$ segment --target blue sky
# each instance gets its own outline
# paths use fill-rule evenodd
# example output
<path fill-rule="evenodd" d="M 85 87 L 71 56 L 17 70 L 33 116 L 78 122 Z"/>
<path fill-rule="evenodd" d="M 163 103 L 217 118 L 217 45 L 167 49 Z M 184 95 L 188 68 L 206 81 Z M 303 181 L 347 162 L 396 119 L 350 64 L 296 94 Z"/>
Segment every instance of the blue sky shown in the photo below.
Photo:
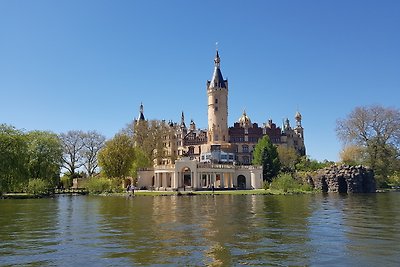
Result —
<path fill-rule="evenodd" d="M 222 74 L 229 80 L 229 125 L 233 124 L 245 109 L 253 122 L 264 123 L 271 117 L 279 126 L 287 116 L 294 125 L 294 114 L 298 109 L 302 114 L 308 156 L 320 160 L 337 160 L 341 145 L 335 134 L 336 120 L 344 117 L 357 106 L 377 104 L 399 108 L 400 90 L 400 1 L 340 1 L 306 1 L 148 1 L 28 1 L 0 0 L 0 122 L 28 130 L 50 130 L 57 133 L 73 130 L 96 130 L 110 138 L 138 115 L 138 107 L 143 101 L 146 118 L 179 121 L 181 111 L 185 112 L 187 123 L 192 118 L 200 128 L 207 128 L 206 80 L 212 77 L 216 41 L 220 50 Z"/>

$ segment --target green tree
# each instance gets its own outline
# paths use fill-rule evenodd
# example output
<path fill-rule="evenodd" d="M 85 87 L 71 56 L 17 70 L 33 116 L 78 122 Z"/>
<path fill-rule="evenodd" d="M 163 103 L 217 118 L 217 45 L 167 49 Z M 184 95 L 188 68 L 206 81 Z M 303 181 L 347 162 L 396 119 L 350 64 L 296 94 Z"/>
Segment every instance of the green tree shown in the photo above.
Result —
<path fill-rule="evenodd" d="M 282 146 L 278 146 L 277 149 L 281 166 L 281 170 L 284 172 L 292 172 L 295 170 L 295 166 L 296 164 L 299 160 L 299 156 L 295 149 L 290 147 Z"/>
<path fill-rule="evenodd" d="M 253 153 L 253 165 L 262 165 L 263 169 L 263 181 L 271 182 L 273 178 L 277 176 L 279 172 L 280 168 L 280 163 L 278 154 L 276 146 L 272 144 L 268 135 L 265 135 L 257 144 Z"/>
<path fill-rule="evenodd" d="M 0 127 L 0 194 L 3 192 L 7 192 L 20 191 L 28 181 L 28 176 L 29 172 L 28 167 L 28 153 L 26 135 L 21 131 L 12 126 L 1 124 Z"/>
<path fill-rule="evenodd" d="M 311 159 L 307 156 L 302 156 L 299 161 L 296 165 L 295 167 L 296 171 L 312 172 L 317 170 L 322 169 L 331 165 L 335 163 L 334 162 L 326 160 L 325 160 L 322 162 L 319 161 L 314 159 Z"/>
<path fill-rule="evenodd" d="M 147 168 L 152 166 L 152 162 L 151 161 L 147 156 L 139 147 L 135 147 L 134 154 L 134 160 L 130 171 L 130 175 L 135 178 L 137 178 L 137 171 L 142 168 Z"/>
<path fill-rule="evenodd" d="M 52 187 L 56 186 L 59 182 L 60 171 L 62 163 L 62 147 L 61 142 L 56 134 L 50 132 L 40 131 L 32 131 L 27 134 L 28 150 L 29 160 L 28 164 L 29 172 L 29 179 L 42 179 L 47 182 L 48 186 Z"/>
<path fill-rule="evenodd" d="M 344 119 L 338 120 L 336 130 L 338 137 L 342 140 L 345 145 L 356 145 L 364 149 L 366 155 L 364 164 L 368 165 L 374 170 L 379 187 L 385 185 L 389 176 L 398 168 L 398 160 L 400 153 L 400 110 L 393 108 L 387 108 L 377 105 L 364 107 L 357 107 Z"/>
<path fill-rule="evenodd" d="M 106 176 L 109 177 L 122 178 L 128 176 L 135 158 L 135 152 L 134 145 L 133 141 L 131 137 L 125 134 L 117 134 L 114 138 L 106 142 L 104 146 L 100 151 L 98 157 L 99 165 Z"/>
<path fill-rule="evenodd" d="M 138 147 L 142 150 L 146 157 L 157 164 L 160 164 L 163 158 L 169 157 L 172 163 L 175 161 L 175 156 L 173 152 L 171 155 L 165 155 L 164 142 L 167 136 L 171 136 L 173 133 L 173 129 L 165 121 L 155 120 L 148 121 L 138 121 L 135 123 L 129 124 L 122 132 L 132 137 L 134 141 L 136 147 Z"/>

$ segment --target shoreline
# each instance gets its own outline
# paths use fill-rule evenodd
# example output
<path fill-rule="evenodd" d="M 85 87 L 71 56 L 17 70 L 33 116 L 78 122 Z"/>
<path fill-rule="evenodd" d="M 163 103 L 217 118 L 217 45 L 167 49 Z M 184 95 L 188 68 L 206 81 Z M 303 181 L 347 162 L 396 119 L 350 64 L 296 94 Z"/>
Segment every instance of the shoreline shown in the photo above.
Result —
<path fill-rule="evenodd" d="M 3 199 L 30 199 L 51 198 L 62 195 L 79 195 L 98 196 L 102 196 L 106 197 L 110 196 L 121 197 L 149 196 L 188 196 L 211 195 L 291 195 L 306 194 L 310 194 L 323 193 L 315 190 L 313 191 L 291 191 L 285 192 L 281 190 L 261 189 L 254 189 L 252 190 L 215 190 L 213 193 L 211 190 L 203 191 L 167 191 L 135 190 L 133 195 L 126 192 L 116 193 L 86 194 L 74 194 L 68 193 L 62 194 L 40 195 L 36 195 L 25 193 L 6 193 L 0 196 L 0 200 Z M 400 192 L 400 190 L 396 189 L 377 189 L 375 193 L 381 193 Z"/>

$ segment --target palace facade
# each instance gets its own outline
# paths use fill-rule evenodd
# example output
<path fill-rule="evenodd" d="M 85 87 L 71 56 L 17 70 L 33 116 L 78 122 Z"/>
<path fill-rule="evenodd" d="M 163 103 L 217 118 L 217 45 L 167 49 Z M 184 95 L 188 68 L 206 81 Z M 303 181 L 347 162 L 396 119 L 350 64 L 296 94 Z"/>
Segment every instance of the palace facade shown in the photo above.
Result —
<path fill-rule="evenodd" d="M 305 155 L 304 130 L 301 123 L 302 117 L 298 111 L 295 115 L 296 126 L 292 127 L 288 119 L 283 120 L 282 127 L 277 127 L 271 119 L 261 126 L 252 122 L 250 118 L 245 111 L 233 126 L 228 127 L 228 80 L 224 80 L 220 67 L 221 60 L 217 49 L 214 61 L 214 68 L 212 79 L 207 81 L 206 89 L 208 102 L 208 129 L 198 129 L 192 120 L 187 128 L 183 111 L 180 123 L 165 122 L 170 129 L 169 133 L 163 139 L 164 158 L 159 162 L 155 163 L 154 168 L 143 170 L 138 173 L 138 187 L 153 188 L 157 190 L 174 190 L 185 189 L 200 190 L 210 188 L 234 188 L 249 189 L 262 187 L 262 168 L 258 166 L 251 166 L 253 151 L 258 141 L 266 134 L 275 145 L 292 148 L 300 155 Z M 143 106 L 141 104 L 138 118 L 134 122 L 134 126 L 145 121 Z"/>

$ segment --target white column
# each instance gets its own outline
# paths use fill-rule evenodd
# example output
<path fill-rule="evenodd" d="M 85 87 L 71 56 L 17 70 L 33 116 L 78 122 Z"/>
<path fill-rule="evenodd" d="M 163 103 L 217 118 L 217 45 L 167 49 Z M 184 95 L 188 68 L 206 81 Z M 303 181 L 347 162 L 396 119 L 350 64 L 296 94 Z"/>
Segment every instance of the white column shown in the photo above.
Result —
<path fill-rule="evenodd" d="M 178 188 L 178 172 L 174 172 L 173 175 L 173 188 L 176 189 Z"/>

